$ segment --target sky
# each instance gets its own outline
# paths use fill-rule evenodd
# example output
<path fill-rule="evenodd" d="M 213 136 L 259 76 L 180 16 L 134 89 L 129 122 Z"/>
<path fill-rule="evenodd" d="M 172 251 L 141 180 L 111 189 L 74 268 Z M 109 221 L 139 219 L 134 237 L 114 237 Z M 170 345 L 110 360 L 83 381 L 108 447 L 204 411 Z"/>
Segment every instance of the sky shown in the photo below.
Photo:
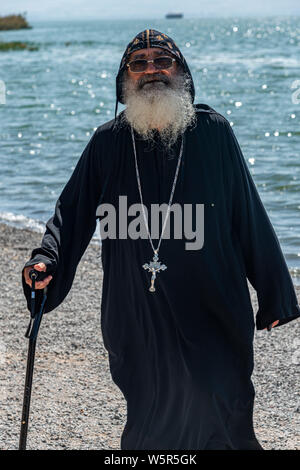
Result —
<path fill-rule="evenodd" d="M 121 19 L 133 18 L 150 19 L 163 18 L 166 13 L 170 11 L 182 12 L 186 18 L 197 17 L 222 16 L 227 16 L 282 15 L 300 15 L 300 0 L 252 0 L 248 2 L 244 0 L 153 0 L 149 1 L 139 0 L 45 0 L 1 0 L 0 5 L 0 16 L 13 13 L 22 13 L 26 11 L 28 21 L 54 19 L 68 20 L 69 19 Z"/>

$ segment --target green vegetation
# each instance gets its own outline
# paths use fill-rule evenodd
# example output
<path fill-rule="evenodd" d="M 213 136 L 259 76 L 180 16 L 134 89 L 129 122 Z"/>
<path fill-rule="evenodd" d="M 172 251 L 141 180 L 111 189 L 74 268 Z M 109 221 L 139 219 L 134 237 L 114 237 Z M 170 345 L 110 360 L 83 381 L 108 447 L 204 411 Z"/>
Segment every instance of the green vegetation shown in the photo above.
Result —
<path fill-rule="evenodd" d="M 14 30 L 23 29 L 30 29 L 32 28 L 28 23 L 25 16 L 27 12 L 23 12 L 25 13 L 16 15 L 14 14 L 6 16 L 0 16 L 0 31 Z M 33 51 L 38 50 L 38 46 L 32 43 L 26 42 L 15 41 L 7 42 L 3 42 L 2 43 L 0 39 L 0 52 L 11 50 L 28 50 Z"/>
<path fill-rule="evenodd" d="M 0 31 L 9 30 L 27 29 L 31 29 L 32 28 L 28 23 L 25 17 L 26 13 L 22 14 L 14 15 L 10 15 L 1 17 L 0 15 Z"/>
<path fill-rule="evenodd" d="M 38 46 L 35 45 L 30 43 L 25 43 L 16 41 L 10 42 L 1 42 L 0 40 L 0 52 L 11 50 L 28 50 L 33 51 L 38 50 Z"/>

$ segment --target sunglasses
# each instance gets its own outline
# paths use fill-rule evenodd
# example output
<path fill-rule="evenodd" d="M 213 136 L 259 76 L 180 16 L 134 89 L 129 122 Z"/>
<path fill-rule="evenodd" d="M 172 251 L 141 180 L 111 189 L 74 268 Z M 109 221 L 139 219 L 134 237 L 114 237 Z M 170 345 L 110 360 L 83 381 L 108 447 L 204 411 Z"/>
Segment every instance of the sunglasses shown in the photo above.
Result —
<path fill-rule="evenodd" d="M 142 72 L 146 70 L 148 66 L 148 63 L 153 63 L 153 64 L 157 70 L 162 70 L 171 68 L 173 66 L 173 62 L 177 59 L 166 56 L 162 57 L 158 57 L 154 59 L 150 60 L 142 59 L 133 60 L 125 65 L 130 69 L 131 72 L 138 73 Z"/>

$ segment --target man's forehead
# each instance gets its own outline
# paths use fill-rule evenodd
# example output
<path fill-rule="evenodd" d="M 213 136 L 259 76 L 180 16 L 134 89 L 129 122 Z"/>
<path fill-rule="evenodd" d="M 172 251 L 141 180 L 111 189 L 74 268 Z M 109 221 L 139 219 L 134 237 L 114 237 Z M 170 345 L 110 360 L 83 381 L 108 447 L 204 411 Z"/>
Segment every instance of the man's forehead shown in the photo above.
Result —
<path fill-rule="evenodd" d="M 170 52 L 165 49 L 161 48 L 145 48 L 132 52 L 129 57 L 131 61 L 133 58 L 138 59 L 144 58 L 149 56 L 149 54 L 153 54 L 153 56 L 166 55 L 172 55 Z"/>

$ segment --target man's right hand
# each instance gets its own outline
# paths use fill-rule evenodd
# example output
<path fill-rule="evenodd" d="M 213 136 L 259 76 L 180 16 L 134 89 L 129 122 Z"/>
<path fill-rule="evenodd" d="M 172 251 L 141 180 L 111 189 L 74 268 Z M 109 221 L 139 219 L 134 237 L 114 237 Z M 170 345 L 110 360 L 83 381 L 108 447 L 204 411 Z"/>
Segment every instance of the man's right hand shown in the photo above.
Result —
<path fill-rule="evenodd" d="M 32 281 L 29 276 L 29 273 L 33 268 L 38 271 L 42 271 L 46 272 L 46 265 L 42 262 L 39 263 L 25 268 L 24 269 L 23 273 L 25 280 L 26 284 L 28 284 L 31 288 L 32 286 Z M 42 289 L 48 285 L 51 280 L 53 276 L 49 274 L 49 276 L 42 280 L 35 283 L 35 289 Z"/>

